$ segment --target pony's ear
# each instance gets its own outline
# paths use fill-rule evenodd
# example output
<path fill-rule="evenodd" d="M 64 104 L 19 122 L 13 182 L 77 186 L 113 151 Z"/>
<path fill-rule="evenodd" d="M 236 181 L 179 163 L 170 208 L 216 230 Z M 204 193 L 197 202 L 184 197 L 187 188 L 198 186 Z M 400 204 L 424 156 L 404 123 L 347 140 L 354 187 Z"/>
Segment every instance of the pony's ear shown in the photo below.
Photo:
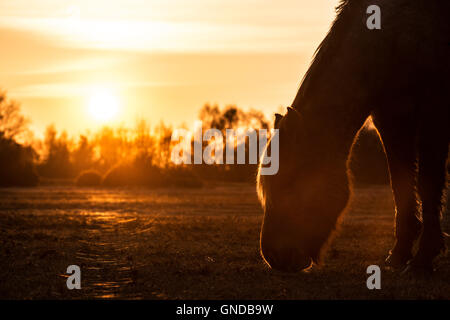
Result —
<path fill-rule="evenodd" d="M 286 119 L 286 126 L 289 130 L 290 129 L 294 130 L 298 128 L 300 124 L 300 115 L 298 111 L 290 107 L 287 108 L 288 111 L 285 117 Z M 291 131 L 289 132 L 294 132 L 292 131 Z"/>
<path fill-rule="evenodd" d="M 279 124 L 281 120 L 284 117 L 281 114 L 275 113 L 274 129 L 275 127 L 276 129 L 279 128 Z"/>
<path fill-rule="evenodd" d="M 287 107 L 288 114 L 291 113 L 295 113 L 299 118 L 300 116 L 299 112 L 295 109 L 291 107 Z"/>

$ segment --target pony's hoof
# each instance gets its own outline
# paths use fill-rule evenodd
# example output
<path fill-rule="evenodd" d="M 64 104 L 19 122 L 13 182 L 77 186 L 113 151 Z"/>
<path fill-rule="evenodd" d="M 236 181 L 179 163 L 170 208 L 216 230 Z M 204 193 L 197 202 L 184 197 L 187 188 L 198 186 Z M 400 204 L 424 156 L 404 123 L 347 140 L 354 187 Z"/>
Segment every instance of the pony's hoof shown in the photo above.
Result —
<path fill-rule="evenodd" d="M 415 278 L 427 278 L 431 277 L 434 272 L 434 270 L 432 264 L 415 264 L 413 260 L 409 261 L 406 267 L 401 273 L 402 276 L 411 276 Z"/>
<path fill-rule="evenodd" d="M 396 270 L 405 268 L 408 262 L 412 257 L 411 255 L 408 256 L 392 253 L 391 252 L 385 260 L 385 266 L 392 269 Z"/>

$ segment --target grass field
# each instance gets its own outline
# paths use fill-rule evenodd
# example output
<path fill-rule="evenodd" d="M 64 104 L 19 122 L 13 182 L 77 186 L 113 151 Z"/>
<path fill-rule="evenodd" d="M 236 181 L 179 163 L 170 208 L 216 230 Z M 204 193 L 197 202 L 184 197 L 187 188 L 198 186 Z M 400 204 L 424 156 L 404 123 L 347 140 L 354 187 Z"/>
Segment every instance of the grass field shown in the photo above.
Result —
<path fill-rule="evenodd" d="M 257 201 L 254 185 L 229 184 L 192 190 L 180 189 L 143 190 L 113 189 L 83 189 L 72 187 L 44 187 L 29 189 L 0 189 L 0 299 L 89 299 L 93 298 L 154 299 L 419 299 L 450 299 L 450 256 L 441 257 L 436 261 L 437 271 L 430 279 L 414 279 L 382 268 L 382 289 L 370 291 L 366 286 L 366 266 L 382 263 L 393 242 L 393 203 L 390 189 L 382 186 L 357 189 L 339 232 L 329 249 L 323 266 L 313 268 L 309 273 L 283 274 L 270 270 L 263 262 L 259 254 L 259 231 L 262 218 L 262 212 Z M 73 264 L 81 266 L 82 275 L 82 289 L 69 291 L 66 286 L 66 268 Z M 449 214 L 443 224 L 445 231 L 450 232 Z"/>

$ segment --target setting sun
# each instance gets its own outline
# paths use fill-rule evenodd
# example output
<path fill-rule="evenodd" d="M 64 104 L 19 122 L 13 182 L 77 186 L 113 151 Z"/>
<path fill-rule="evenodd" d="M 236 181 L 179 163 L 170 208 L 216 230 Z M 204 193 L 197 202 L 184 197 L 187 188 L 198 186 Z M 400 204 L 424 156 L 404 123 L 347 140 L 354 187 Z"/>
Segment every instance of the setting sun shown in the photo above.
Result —
<path fill-rule="evenodd" d="M 114 119 L 117 115 L 119 111 L 119 99 L 114 93 L 109 90 L 102 89 L 96 91 L 89 97 L 88 106 L 88 110 L 90 114 L 95 120 L 103 122 L 109 121 Z"/>

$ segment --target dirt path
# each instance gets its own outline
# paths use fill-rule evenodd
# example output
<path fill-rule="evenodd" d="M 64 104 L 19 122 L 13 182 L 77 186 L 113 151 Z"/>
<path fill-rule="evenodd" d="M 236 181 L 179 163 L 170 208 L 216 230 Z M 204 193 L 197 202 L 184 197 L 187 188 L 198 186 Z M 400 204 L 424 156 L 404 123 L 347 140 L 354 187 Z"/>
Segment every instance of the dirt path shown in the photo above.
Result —
<path fill-rule="evenodd" d="M 83 271 L 83 286 L 87 295 L 94 298 L 107 299 L 115 298 L 128 299 L 137 299 L 141 298 L 140 293 L 133 290 L 135 285 L 137 271 L 132 257 L 129 253 L 130 246 L 136 246 L 137 244 L 134 237 L 137 218 L 124 219 L 123 217 L 118 217 L 114 214 L 103 214 L 103 215 L 91 218 L 89 226 L 86 230 L 80 230 L 85 233 L 85 239 L 80 240 L 80 248 L 76 254 L 77 260 L 80 264 Z"/>

